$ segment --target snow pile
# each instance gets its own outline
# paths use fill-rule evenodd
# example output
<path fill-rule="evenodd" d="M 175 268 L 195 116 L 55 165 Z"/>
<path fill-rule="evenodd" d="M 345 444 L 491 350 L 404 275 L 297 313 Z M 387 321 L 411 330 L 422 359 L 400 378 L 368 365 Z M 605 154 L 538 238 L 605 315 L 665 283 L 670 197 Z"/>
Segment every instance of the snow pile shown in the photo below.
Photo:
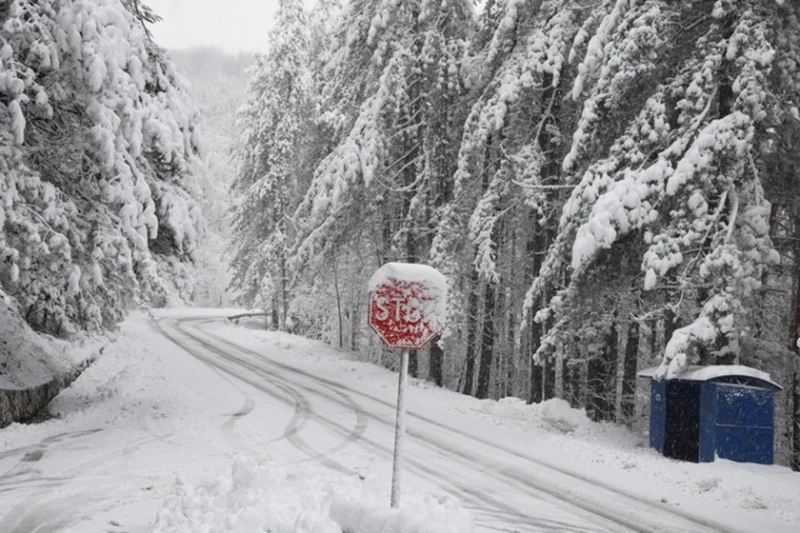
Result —
<path fill-rule="evenodd" d="M 492 400 L 483 400 L 481 410 L 485 414 L 490 415 L 491 419 L 499 423 L 503 420 L 516 420 L 524 422 L 526 426 L 531 426 L 558 433 L 572 433 L 580 429 L 590 430 L 594 425 L 587 416 L 585 409 L 577 409 L 570 406 L 568 401 L 558 398 L 550 399 L 540 403 L 530 404 L 521 399 L 514 397 L 506 397 L 498 401 Z"/>
<path fill-rule="evenodd" d="M 340 533 L 340 529 L 326 514 L 330 505 L 332 485 L 330 481 L 317 477 L 297 477 L 282 469 L 268 465 L 258 465 L 255 460 L 247 457 L 240 457 L 234 461 L 230 478 L 212 479 L 198 486 L 192 486 L 178 479 L 172 493 L 166 497 L 162 508 L 159 512 L 153 529 L 153 533 L 194 533 L 201 532 L 214 533 L 233 532 L 240 533 L 269 531 L 275 533 Z"/>
<path fill-rule="evenodd" d="M 344 532 L 353 533 L 469 533 L 475 530 L 471 515 L 453 499 L 442 499 L 427 495 L 422 502 L 414 502 L 414 506 L 398 509 L 371 505 L 360 502 L 341 500 L 335 501 L 331 508 L 330 515 L 341 527 Z"/>
<path fill-rule="evenodd" d="M 536 405 L 542 420 L 550 426 L 564 433 L 570 433 L 581 427 L 585 427 L 590 425 L 591 421 L 587 418 L 585 409 L 576 409 L 571 407 L 569 403 L 564 399 L 554 398 Z"/>
<path fill-rule="evenodd" d="M 239 457 L 234 462 L 229 478 L 215 478 L 193 487 L 179 478 L 158 514 L 152 533 L 259 533 L 267 531 L 273 533 L 429 533 L 469 533 L 475 530 L 471 514 L 450 498 L 413 494 L 408 497 L 409 504 L 401 509 L 392 509 L 359 486 L 355 480 L 320 476 L 317 472 L 292 470 L 273 463 L 259 464 L 251 457 Z"/>

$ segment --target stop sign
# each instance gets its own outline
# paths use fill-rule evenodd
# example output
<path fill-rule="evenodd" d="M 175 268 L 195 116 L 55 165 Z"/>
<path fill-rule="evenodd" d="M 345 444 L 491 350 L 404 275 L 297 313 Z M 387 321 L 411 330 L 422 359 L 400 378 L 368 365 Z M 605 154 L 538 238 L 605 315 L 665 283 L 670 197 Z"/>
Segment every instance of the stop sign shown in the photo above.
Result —
<path fill-rule="evenodd" d="M 368 323 L 389 347 L 408 349 L 420 349 L 443 329 L 446 304 L 446 281 L 443 275 L 431 267 L 425 265 L 398 263 L 387 263 L 374 274 L 369 283 L 369 304 Z"/>

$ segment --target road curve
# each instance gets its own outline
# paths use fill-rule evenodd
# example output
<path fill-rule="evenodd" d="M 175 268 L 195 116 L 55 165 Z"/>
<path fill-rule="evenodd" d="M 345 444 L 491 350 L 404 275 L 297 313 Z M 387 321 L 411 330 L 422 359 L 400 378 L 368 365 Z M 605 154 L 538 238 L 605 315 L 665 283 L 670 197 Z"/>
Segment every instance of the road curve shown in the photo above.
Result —
<path fill-rule="evenodd" d="M 596 532 L 600 531 L 675 532 L 736 532 L 729 527 L 656 501 L 648 500 L 620 490 L 608 484 L 545 462 L 431 419 L 419 413 L 409 412 L 409 439 L 432 454 L 445 459 L 450 470 L 466 474 L 447 477 L 436 463 L 415 458 L 409 454 L 406 458 L 407 467 L 413 474 L 434 482 L 444 490 L 459 497 L 476 516 L 476 522 L 486 530 L 529 532 L 554 531 Z M 279 389 L 284 392 L 276 398 L 307 405 L 302 416 L 339 433 L 342 440 L 339 445 L 321 452 L 301 437 L 302 426 L 288 433 L 292 444 L 325 466 L 349 475 L 355 472 L 335 459 L 337 452 L 354 443 L 389 457 L 392 451 L 390 444 L 367 434 L 367 422 L 373 421 L 380 426 L 393 427 L 394 405 L 384 400 L 271 359 L 266 355 L 203 330 L 203 325 L 213 320 L 206 318 L 187 318 L 159 321 L 159 328 L 175 342 L 194 355 L 228 373 L 270 392 Z M 353 411 L 355 424 L 343 424 L 341 419 L 308 410 L 313 397 Z M 552 505 L 575 517 L 575 523 L 534 516 L 537 505 Z M 503 494 L 495 494 L 480 487 L 503 487 Z M 482 478 L 486 480 L 485 484 L 474 482 Z"/>

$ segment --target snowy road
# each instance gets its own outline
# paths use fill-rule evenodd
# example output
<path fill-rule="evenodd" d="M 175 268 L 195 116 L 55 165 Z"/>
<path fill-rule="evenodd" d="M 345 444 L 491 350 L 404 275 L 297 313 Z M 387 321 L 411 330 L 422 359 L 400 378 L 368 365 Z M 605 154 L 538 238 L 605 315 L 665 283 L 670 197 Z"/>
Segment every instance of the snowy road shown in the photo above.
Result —
<path fill-rule="evenodd" d="M 113 349 L 52 404 L 58 419 L 31 426 L 16 425 L 0 432 L 0 533 L 143 533 L 155 530 L 196 532 L 194 524 L 217 520 L 217 531 L 234 531 L 225 521 L 229 511 L 242 518 L 255 508 L 273 505 L 262 514 L 281 513 L 293 503 L 267 502 L 264 494 L 278 499 L 300 475 L 322 489 L 297 493 L 301 499 L 323 493 L 330 479 L 388 504 L 393 440 L 396 379 L 380 368 L 346 361 L 322 344 L 283 334 L 263 334 L 230 325 L 210 312 L 166 312 L 153 321 L 142 315 L 128 322 Z M 418 383 L 409 390 L 402 502 L 420 502 L 420 494 L 450 495 L 470 511 L 479 532 L 749 532 L 756 521 L 772 532 L 793 530 L 751 512 L 737 514 L 713 507 L 705 514 L 705 501 L 665 492 L 663 483 L 622 482 L 587 464 L 579 446 L 566 454 L 549 452 L 542 433 L 509 432 L 495 417 L 481 417 L 461 406 L 470 399 Z M 257 463 L 289 472 L 269 495 L 237 487 L 237 462 L 242 455 L 253 457 Z M 770 480 L 787 479 L 789 490 L 797 484 L 778 469 Z M 173 530 L 166 525 L 179 518 L 189 521 Z M 224 480 L 233 465 L 233 485 Z M 712 479 L 708 491 L 721 483 Z"/>
<path fill-rule="evenodd" d="M 458 497 L 472 510 L 480 527 L 486 531 L 546 532 L 553 531 L 593 532 L 610 531 L 722 531 L 725 527 L 697 517 L 688 517 L 666 507 L 599 486 L 596 481 L 545 465 L 488 438 L 466 432 L 412 411 L 409 415 L 406 453 L 407 483 L 431 484 Z M 282 435 L 294 448 L 322 466 L 349 475 L 360 475 L 358 466 L 363 454 L 386 462 L 391 459 L 394 405 L 390 402 L 291 366 L 270 360 L 267 354 L 262 354 L 203 330 L 209 319 L 180 319 L 161 322 L 162 331 L 185 349 L 206 363 L 233 377 L 254 386 L 284 404 L 291 413 Z"/>

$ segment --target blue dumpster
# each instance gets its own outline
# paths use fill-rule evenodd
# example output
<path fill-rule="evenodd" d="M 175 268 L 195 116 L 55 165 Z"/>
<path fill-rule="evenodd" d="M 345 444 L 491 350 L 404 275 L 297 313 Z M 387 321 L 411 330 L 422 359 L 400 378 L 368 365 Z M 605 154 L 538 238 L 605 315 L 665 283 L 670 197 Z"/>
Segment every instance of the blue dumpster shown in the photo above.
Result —
<path fill-rule="evenodd" d="M 637 376 L 651 379 L 650 446 L 667 457 L 694 462 L 711 462 L 717 457 L 742 462 L 772 464 L 774 449 L 774 393 L 782 388 L 771 380 L 768 374 L 749 367 L 737 365 L 720 366 L 691 366 L 676 378 L 661 380 L 653 379 L 656 368 L 641 371 Z"/>

